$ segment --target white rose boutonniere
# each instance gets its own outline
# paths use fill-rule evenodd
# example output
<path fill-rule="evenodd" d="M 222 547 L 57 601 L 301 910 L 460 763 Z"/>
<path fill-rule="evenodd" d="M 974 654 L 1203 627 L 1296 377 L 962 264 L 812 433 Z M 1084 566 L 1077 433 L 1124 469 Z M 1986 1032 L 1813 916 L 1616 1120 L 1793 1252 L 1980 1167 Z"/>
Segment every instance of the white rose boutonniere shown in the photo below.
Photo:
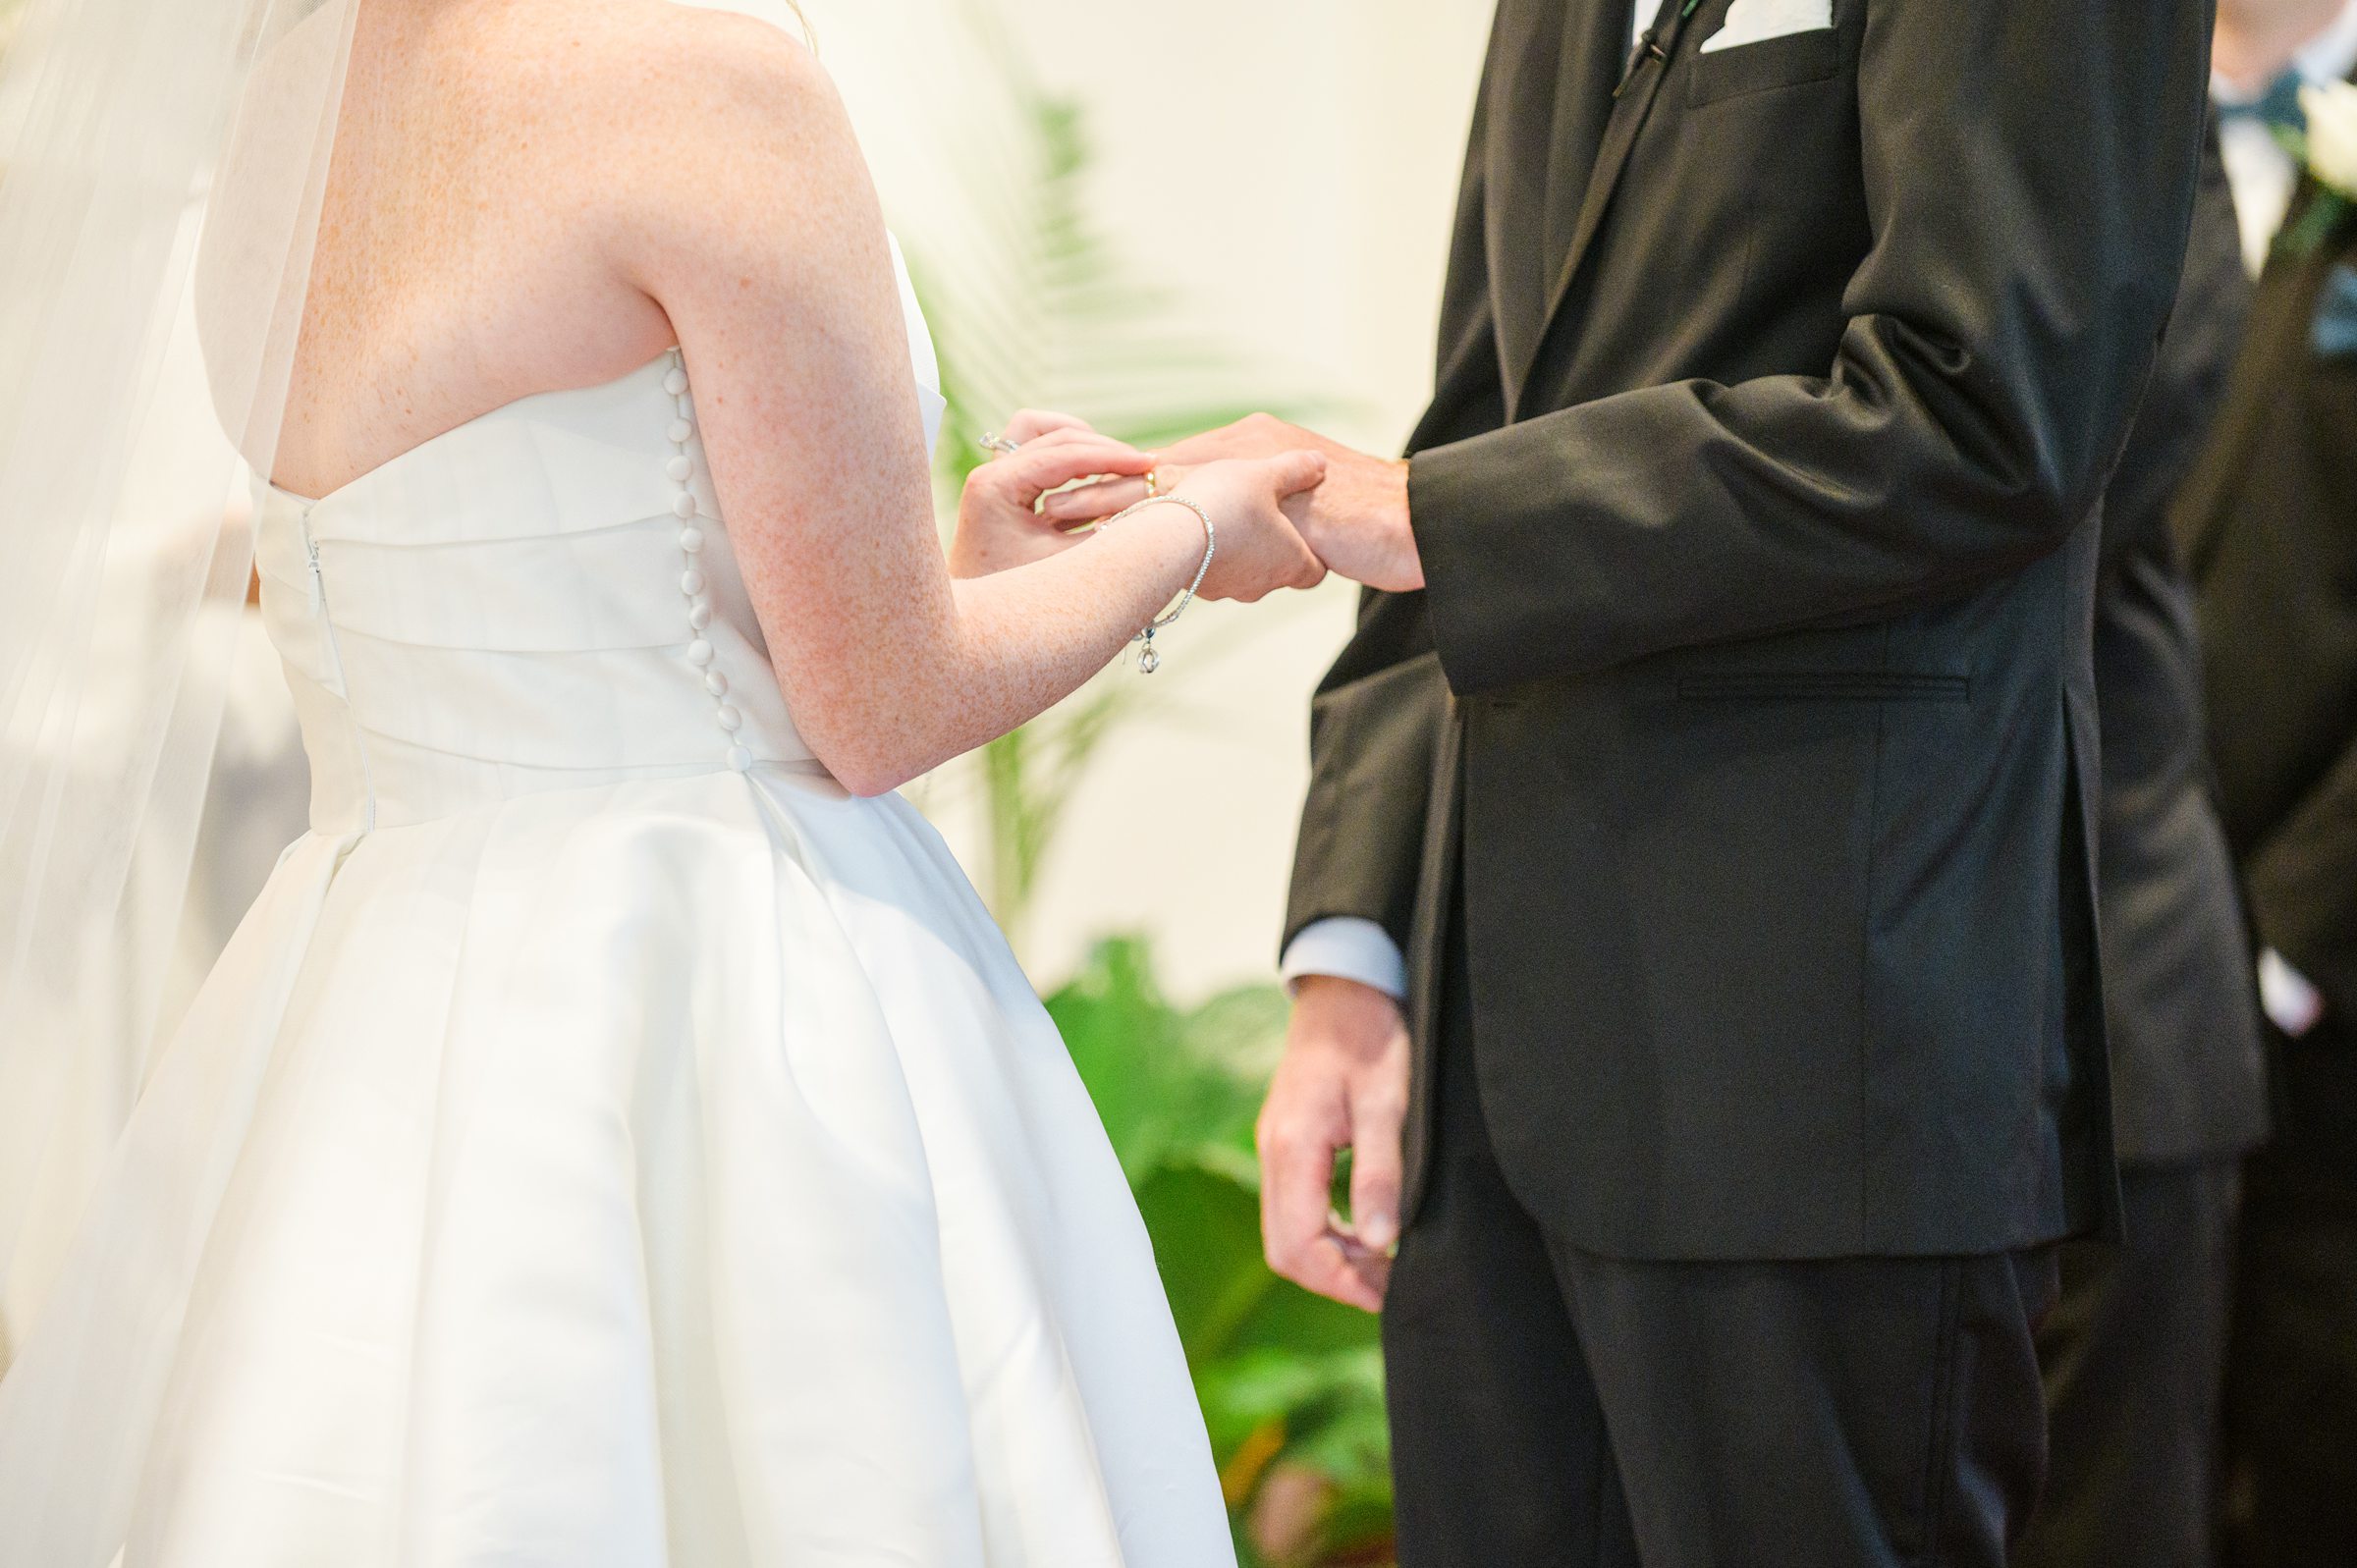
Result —
<path fill-rule="evenodd" d="M 2347 200 L 2357 201 L 2357 82 L 2333 81 L 2328 83 L 2302 85 L 2299 97 L 2307 123 L 2306 164 L 2319 182 Z"/>
<path fill-rule="evenodd" d="M 2305 134 L 2286 139 L 2318 187 L 2317 194 L 2296 225 L 2283 236 L 2283 247 L 2294 255 L 2311 254 L 2331 239 L 2357 210 L 2357 84 L 2345 81 L 2304 84 L 2298 96 L 2306 123 Z"/>

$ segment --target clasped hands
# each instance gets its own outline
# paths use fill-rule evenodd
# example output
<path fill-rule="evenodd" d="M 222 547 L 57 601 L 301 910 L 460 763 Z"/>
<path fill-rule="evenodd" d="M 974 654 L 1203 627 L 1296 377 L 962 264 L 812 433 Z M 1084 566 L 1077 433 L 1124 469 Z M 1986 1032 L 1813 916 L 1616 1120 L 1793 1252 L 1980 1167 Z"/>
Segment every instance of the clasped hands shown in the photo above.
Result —
<path fill-rule="evenodd" d="M 1194 437 L 1160 452 L 1146 452 L 1107 437 L 1071 415 L 1026 411 L 1012 419 L 1005 436 L 1014 449 L 974 469 L 963 496 L 950 564 L 958 576 L 980 576 L 1044 558 L 1082 542 L 1092 526 L 1148 496 L 1149 474 L 1158 493 L 1181 495 L 1204 506 L 1220 531 L 1219 548 L 1202 595 L 1252 602 L 1280 588 L 1313 587 L 1329 570 L 1379 589 L 1403 590 L 1422 586 L 1422 569 L 1408 521 L 1407 463 L 1373 457 L 1263 413 Z"/>

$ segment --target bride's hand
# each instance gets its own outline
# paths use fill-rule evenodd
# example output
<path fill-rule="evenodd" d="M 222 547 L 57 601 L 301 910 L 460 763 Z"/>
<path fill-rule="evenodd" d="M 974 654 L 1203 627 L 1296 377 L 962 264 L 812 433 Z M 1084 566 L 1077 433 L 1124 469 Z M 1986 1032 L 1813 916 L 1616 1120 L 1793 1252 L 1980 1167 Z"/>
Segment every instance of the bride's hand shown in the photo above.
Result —
<path fill-rule="evenodd" d="M 1096 432 L 1072 416 L 1025 410 L 1010 422 L 1006 437 L 1020 444 L 1018 450 L 978 466 L 968 477 L 960 502 L 959 523 L 949 556 L 952 575 L 962 578 L 980 577 L 1033 562 L 1072 547 L 1086 536 L 1069 533 L 1069 520 L 1037 510 L 1042 496 L 1079 480 L 1143 475 L 1152 467 L 1152 457 Z"/>
<path fill-rule="evenodd" d="M 1198 592 L 1203 598 L 1253 602 L 1280 588 L 1314 588 L 1326 575 L 1326 567 L 1303 541 L 1296 523 L 1306 512 L 1306 498 L 1324 479 L 1327 460 L 1317 452 L 1299 451 L 1263 459 L 1216 461 L 1190 469 L 1173 494 L 1200 504 L 1212 517 L 1218 531 L 1212 564 Z"/>

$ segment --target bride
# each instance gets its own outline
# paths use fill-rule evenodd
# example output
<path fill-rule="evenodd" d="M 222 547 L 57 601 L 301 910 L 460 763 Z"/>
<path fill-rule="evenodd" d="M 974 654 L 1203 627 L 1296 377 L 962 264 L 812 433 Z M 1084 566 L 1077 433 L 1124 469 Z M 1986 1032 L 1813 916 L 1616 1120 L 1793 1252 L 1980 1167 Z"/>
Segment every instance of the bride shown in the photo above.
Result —
<path fill-rule="evenodd" d="M 1314 454 L 1210 466 L 1084 540 L 1042 522 L 1033 501 L 1073 479 L 1148 473 L 1151 460 L 1064 418 L 1027 415 L 970 487 L 945 563 L 927 482 L 933 355 L 844 113 L 812 54 L 764 22 L 645 0 L 84 1 L 90 13 L 239 12 L 248 61 L 231 152 L 194 182 L 207 206 L 192 291 L 216 403 L 258 471 L 253 554 L 314 773 L 311 819 L 171 1039 L 53 1261 L 9 1279 L 0 1417 L 0 1560 L 13 1568 L 646 1567 L 1198 1568 L 1233 1562 L 1218 1484 L 1146 1239 L 1093 1112 L 1025 980 L 935 834 L 890 790 L 1069 694 L 1186 590 L 1247 600 L 1323 575 L 1286 512 L 1323 473 Z M 308 103 L 335 133 L 323 179 L 283 179 Z"/>

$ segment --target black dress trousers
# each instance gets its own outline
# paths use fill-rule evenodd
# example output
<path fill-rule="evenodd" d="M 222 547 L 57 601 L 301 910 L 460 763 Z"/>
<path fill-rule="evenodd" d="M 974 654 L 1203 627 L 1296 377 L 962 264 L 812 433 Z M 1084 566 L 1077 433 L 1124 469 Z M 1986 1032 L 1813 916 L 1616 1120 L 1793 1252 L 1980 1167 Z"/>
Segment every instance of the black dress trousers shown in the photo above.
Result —
<path fill-rule="evenodd" d="M 2066 1242 L 2060 1254 L 2063 1295 L 2038 1332 L 2051 1411 L 2052 1475 L 2039 1511 L 2011 1568 L 2210 1568 L 2216 1559 L 2219 1420 L 2241 1173 L 2240 1159 L 2226 1158 L 2124 1171 L 2125 1242 Z"/>
<path fill-rule="evenodd" d="M 1464 986 L 1444 980 L 1436 1133 L 1426 1197 L 1401 1241 L 1384 1319 L 1402 1568 L 1999 1568 L 2044 1479 L 2045 1414 L 2032 1329 L 2058 1288 L 2052 1251 L 1976 1257 L 1772 1263 L 1630 1263 L 1566 1247 L 1522 1200 L 1492 1151 Z M 1447 975 L 1463 976 L 1461 932 L 1453 935 Z"/>
<path fill-rule="evenodd" d="M 2357 1562 L 2357 1029 L 2330 1022 L 2301 1042 L 2280 1044 L 2278 1138 L 2248 1164 L 2225 1407 L 2224 1560 L 2232 1568 L 2348 1568 Z"/>

